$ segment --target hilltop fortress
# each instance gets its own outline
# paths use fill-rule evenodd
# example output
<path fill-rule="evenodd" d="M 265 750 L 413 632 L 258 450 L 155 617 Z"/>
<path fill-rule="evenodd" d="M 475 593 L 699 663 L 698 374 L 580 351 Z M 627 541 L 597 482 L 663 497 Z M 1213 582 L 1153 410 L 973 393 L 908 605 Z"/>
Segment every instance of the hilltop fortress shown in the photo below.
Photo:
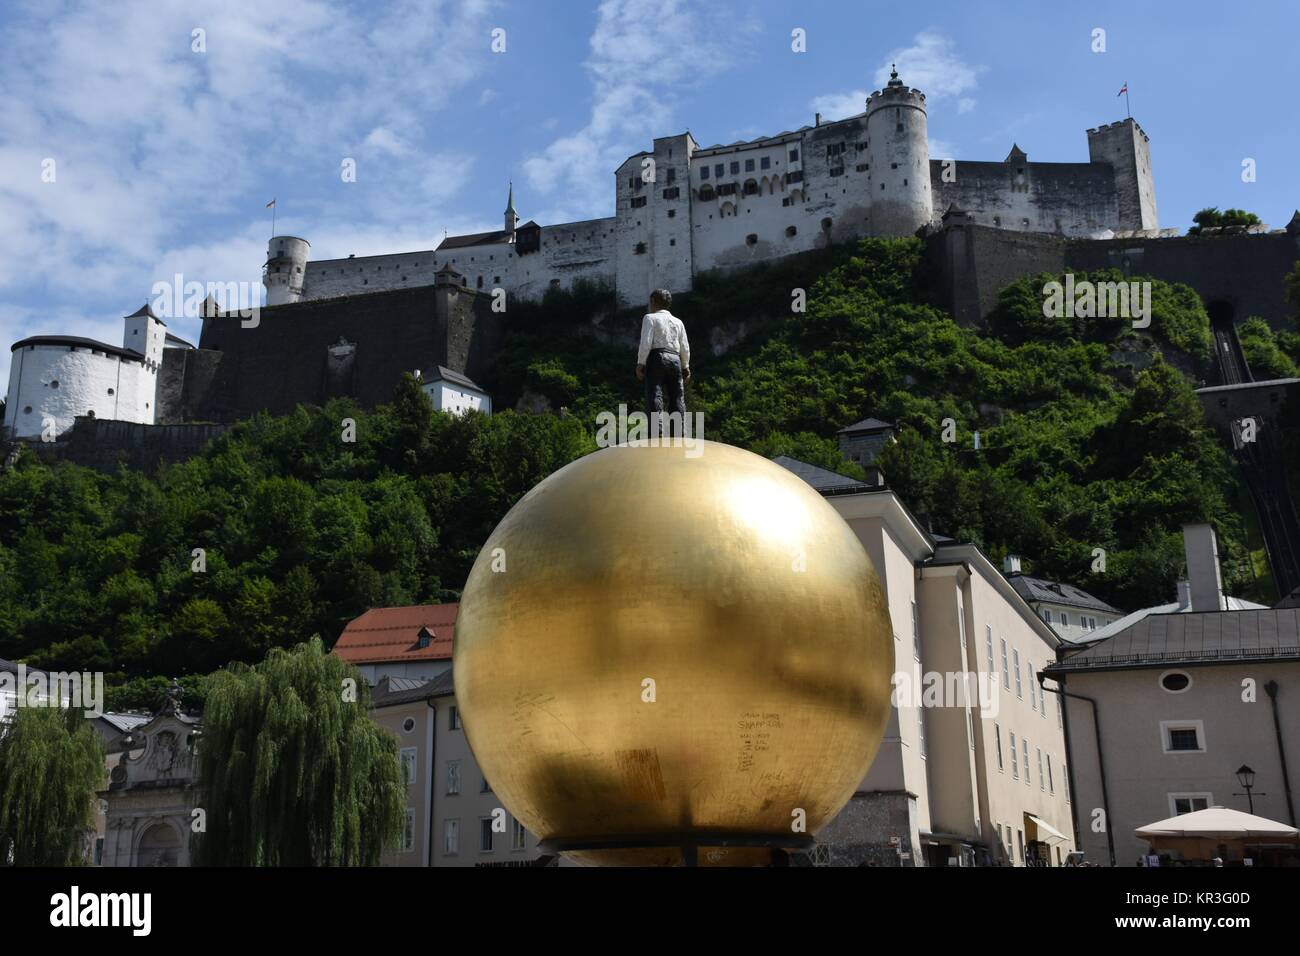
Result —
<path fill-rule="evenodd" d="M 449 237 L 429 251 L 312 261 L 308 240 L 291 235 L 271 239 L 264 271 L 268 306 L 431 284 L 441 268 L 458 272 L 468 287 L 531 300 L 584 279 L 613 287 L 625 304 L 643 302 L 654 286 L 686 292 L 699 272 L 742 267 L 862 236 L 898 237 L 913 234 L 957 206 L 977 223 L 1000 229 L 1077 238 L 1156 233 L 1158 225 L 1148 137 L 1132 118 L 1087 131 L 1089 159 L 1087 163 L 1035 163 L 1015 144 L 1002 162 L 971 162 L 931 156 L 924 92 L 905 86 L 895 71 L 885 88 L 869 95 L 862 113 L 837 121 L 823 122 L 753 140 L 701 148 L 689 132 L 654 139 L 652 149 L 629 156 L 615 172 L 613 217 L 543 226 L 531 220 L 520 224 L 511 188 L 501 230 Z"/>
<path fill-rule="evenodd" d="M 532 300 L 583 281 L 606 285 L 628 306 L 643 302 L 655 286 L 686 292 L 703 271 L 739 269 L 862 237 L 923 236 L 934 268 L 928 295 L 964 325 L 981 324 L 1006 284 L 1028 273 L 1109 268 L 1189 284 L 1201 294 L 1216 323 L 1260 315 L 1279 328 L 1290 320 L 1283 277 L 1300 255 L 1300 213 L 1281 231 L 1262 226 L 1190 237 L 1159 228 L 1148 137 L 1132 118 L 1087 130 L 1088 162 L 1035 163 L 1014 143 L 1003 161 L 976 162 L 931 156 L 924 93 L 905 86 L 895 71 L 857 115 L 743 142 L 700 148 L 690 133 L 654 139 L 652 149 L 629 156 L 615 171 L 613 217 L 545 226 L 519 219 L 511 187 L 501 230 L 449 237 L 428 251 L 313 261 L 305 238 L 283 235 L 271 238 L 263 273 L 267 305 L 253 325 L 206 302 L 198 348 L 166 331 L 162 309 L 146 305 L 125 318 L 122 347 L 59 335 L 35 334 L 15 343 L 1 439 L 57 438 L 78 423 L 75 447 L 130 445 L 152 456 L 158 443 L 192 447 L 177 429 L 189 423 L 230 423 L 263 410 L 278 414 L 346 395 L 368 406 L 388 400 L 402 371 L 443 369 L 476 381 L 490 380 L 499 337 L 501 300 Z"/>

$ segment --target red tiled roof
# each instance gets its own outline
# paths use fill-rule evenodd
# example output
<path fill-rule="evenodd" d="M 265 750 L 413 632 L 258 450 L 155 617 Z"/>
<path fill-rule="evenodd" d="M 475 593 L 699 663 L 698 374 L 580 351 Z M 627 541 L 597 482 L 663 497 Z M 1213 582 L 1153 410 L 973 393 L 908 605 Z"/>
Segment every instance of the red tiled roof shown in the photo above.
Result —
<path fill-rule="evenodd" d="M 449 660 L 452 655 L 453 631 L 459 605 L 455 603 L 371 609 L 350 622 L 330 652 L 353 664 L 429 660 Z M 420 647 L 420 636 L 426 630 L 430 638 L 426 647 Z"/>

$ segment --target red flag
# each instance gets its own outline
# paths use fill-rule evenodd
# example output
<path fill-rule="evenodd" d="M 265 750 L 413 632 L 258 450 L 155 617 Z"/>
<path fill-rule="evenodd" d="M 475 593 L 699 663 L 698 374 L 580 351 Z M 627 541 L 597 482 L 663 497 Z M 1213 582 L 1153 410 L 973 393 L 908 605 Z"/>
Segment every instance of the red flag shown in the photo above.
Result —
<path fill-rule="evenodd" d="M 1126 82 L 1117 95 L 1125 95 L 1128 91 L 1127 84 Z"/>
<path fill-rule="evenodd" d="M 272 199 L 271 201 L 267 203 L 265 208 L 270 208 L 275 207 L 276 203 L 276 199 Z"/>

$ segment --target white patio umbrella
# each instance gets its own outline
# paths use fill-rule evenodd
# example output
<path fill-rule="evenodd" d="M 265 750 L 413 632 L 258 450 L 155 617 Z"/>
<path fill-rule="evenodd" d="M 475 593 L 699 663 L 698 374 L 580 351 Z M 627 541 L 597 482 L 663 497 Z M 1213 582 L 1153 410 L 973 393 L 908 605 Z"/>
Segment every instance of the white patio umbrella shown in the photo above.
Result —
<path fill-rule="evenodd" d="M 1203 810 L 1187 813 L 1152 823 L 1136 829 L 1136 835 L 1145 839 L 1166 838 L 1233 840 L 1247 839 L 1258 840 L 1296 840 L 1300 833 L 1295 827 L 1250 814 L 1227 808 L 1217 806 Z"/>

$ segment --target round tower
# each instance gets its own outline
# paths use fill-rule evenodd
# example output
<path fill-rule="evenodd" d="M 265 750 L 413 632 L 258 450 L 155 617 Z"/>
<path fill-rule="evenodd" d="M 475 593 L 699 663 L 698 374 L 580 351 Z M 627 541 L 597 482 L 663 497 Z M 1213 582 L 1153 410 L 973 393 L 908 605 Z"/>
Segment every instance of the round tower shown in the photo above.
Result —
<path fill-rule="evenodd" d="M 927 117 L 924 94 L 903 84 L 894 68 L 885 89 L 871 93 L 867 101 L 867 131 L 870 180 L 870 232 L 877 236 L 910 236 L 933 218 Z"/>
<path fill-rule="evenodd" d="M 310 244 L 306 240 L 291 236 L 277 236 L 270 239 L 263 277 L 263 282 L 267 292 L 267 306 L 298 302 L 303 293 L 305 274 Z"/>

